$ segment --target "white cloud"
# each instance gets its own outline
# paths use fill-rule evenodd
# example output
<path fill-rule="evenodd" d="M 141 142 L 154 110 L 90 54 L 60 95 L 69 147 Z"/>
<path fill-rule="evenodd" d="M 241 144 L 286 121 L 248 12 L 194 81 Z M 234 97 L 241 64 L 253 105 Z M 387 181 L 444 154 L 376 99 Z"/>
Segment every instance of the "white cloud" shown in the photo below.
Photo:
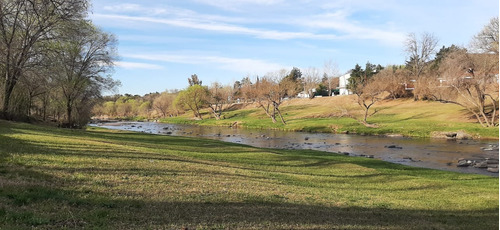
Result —
<path fill-rule="evenodd" d="M 149 17 L 143 17 L 119 15 L 103 14 L 95 14 L 94 16 L 98 18 L 120 20 L 122 24 L 125 21 L 156 23 L 172 26 L 188 28 L 209 31 L 219 32 L 233 34 L 237 34 L 250 35 L 258 38 L 279 40 L 296 39 L 321 39 L 325 40 L 338 38 L 338 36 L 331 34 L 317 34 L 306 32 L 286 32 L 273 30 L 257 29 L 234 25 L 221 23 L 208 23 L 197 21 L 177 18 L 175 19 L 164 19 Z"/>
<path fill-rule="evenodd" d="M 269 7 L 273 5 L 276 5 L 284 2 L 284 0 L 215 0 L 217 1 L 211 0 L 196 0 L 196 2 L 216 7 L 224 10 L 233 11 L 244 11 L 248 6 Z"/>
<path fill-rule="evenodd" d="M 119 61 L 115 62 L 116 67 L 117 66 L 126 69 L 143 69 L 156 70 L 163 69 L 163 66 L 153 64 L 134 62 L 124 62 Z"/>
<path fill-rule="evenodd" d="M 318 40 L 356 39 L 369 40 L 376 40 L 391 44 L 400 44 L 404 40 L 405 34 L 397 31 L 391 30 L 390 26 L 386 26 L 382 29 L 373 27 L 348 19 L 352 13 L 347 9 L 339 9 L 333 12 L 329 12 L 321 14 L 307 15 L 299 15 L 291 19 L 287 18 L 271 19 L 262 18 L 258 19 L 253 19 L 241 17 L 228 17 L 217 15 L 212 15 L 200 14 L 192 10 L 159 8 L 150 9 L 134 4 L 122 4 L 107 8 L 111 11 L 119 13 L 117 14 L 95 14 L 94 17 L 108 23 L 118 22 L 122 25 L 134 26 L 140 28 L 149 27 L 153 24 L 172 26 L 221 33 L 253 36 L 255 38 L 275 40 L 305 39 Z M 262 24 L 273 24 L 282 25 L 286 27 L 292 28 L 296 31 L 284 31 L 280 30 L 245 26 L 236 24 L 237 23 L 249 23 L 258 21 Z M 147 12 L 140 14 L 142 16 L 119 14 L 128 11 Z M 169 12 L 160 14 L 150 12 Z M 262 1 L 262 4 L 267 1 Z"/>
<path fill-rule="evenodd" d="M 228 70 L 237 72 L 245 74 L 247 73 L 264 74 L 271 71 L 274 71 L 289 67 L 279 64 L 270 62 L 263 60 L 244 58 L 232 58 L 216 56 L 187 55 L 173 55 L 151 54 L 123 54 L 124 57 L 143 60 L 156 61 L 175 63 L 199 65 L 204 65 L 213 66 L 220 69 Z"/>

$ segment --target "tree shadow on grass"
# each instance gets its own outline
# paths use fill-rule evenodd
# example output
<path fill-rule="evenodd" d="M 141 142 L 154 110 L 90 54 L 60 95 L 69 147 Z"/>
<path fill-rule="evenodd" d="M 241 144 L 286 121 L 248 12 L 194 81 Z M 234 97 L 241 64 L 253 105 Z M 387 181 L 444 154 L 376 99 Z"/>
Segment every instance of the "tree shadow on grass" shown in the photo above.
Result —
<path fill-rule="evenodd" d="M 382 206 L 374 208 L 352 207 L 333 207 L 305 204 L 294 204 L 281 201 L 278 195 L 275 201 L 269 201 L 269 198 L 245 194 L 246 200 L 239 202 L 202 202 L 162 201 L 158 202 L 139 199 L 123 199 L 111 198 L 110 194 L 91 192 L 80 192 L 68 188 L 35 186 L 6 186 L 1 189 L 0 196 L 3 204 L 0 210 L 1 227 L 28 228 L 32 227 L 49 229 L 58 228 L 97 228 L 120 229 L 180 229 L 184 227 L 191 229 L 199 228 L 250 229 L 340 229 L 348 228 L 365 229 L 498 229 L 498 209 L 471 210 L 461 211 L 431 210 L 391 209 Z"/>
<path fill-rule="evenodd" d="M 454 207 L 449 210 L 393 209 L 381 202 L 369 208 L 343 205 L 322 205 L 312 201 L 308 203 L 298 203 L 280 195 L 266 196 L 250 191 L 237 195 L 241 198 L 239 202 L 228 201 L 222 197 L 218 199 L 207 199 L 196 197 L 182 201 L 160 196 L 154 199 L 150 197 L 130 196 L 114 193 L 112 189 L 104 190 L 80 187 L 79 182 L 56 176 L 40 164 L 28 164 L 21 160 L 12 159 L 13 155 L 32 154 L 51 154 L 96 159 L 103 156 L 101 150 L 90 152 L 78 148 L 56 149 L 15 138 L 0 135 L 0 228 L 27 229 L 31 228 L 54 229 L 62 228 L 139 229 L 179 229 L 185 227 L 191 228 L 228 229 L 349 229 L 498 229 L 498 208 L 489 208 L 457 211 Z M 352 159 L 352 163 L 379 170 L 398 170 L 409 175 L 418 175 L 433 171 L 392 164 L 385 162 Z M 333 163 L 321 158 L 327 154 L 311 151 L 293 151 L 289 154 L 283 150 L 272 150 L 282 154 L 288 160 L 300 161 L 300 154 L 311 153 L 310 159 L 318 160 L 316 164 L 309 161 L 310 167 L 332 166 Z M 159 155 L 136 157 L 137 153 L 120 150 L 115 153 L 106 153 L 105 156 L 118 160 L 125 158 L 132 160 L 178 160 Z M 120 174 L 119 169 L 107 168 L 79 168 L 61 167 L 56 169 L 71 173 Z M 183 173 L 175 170 L 165 170 L 157 175 Z M 141 169 L 139 173 L 156 173 L 152 170 Z M 200 163 L 188 160 L 181 163 Z M 10 129 L 9 134 L 17 132 Z M 123 169 L 127 173 L 131 172 L 127 169 Z"/>

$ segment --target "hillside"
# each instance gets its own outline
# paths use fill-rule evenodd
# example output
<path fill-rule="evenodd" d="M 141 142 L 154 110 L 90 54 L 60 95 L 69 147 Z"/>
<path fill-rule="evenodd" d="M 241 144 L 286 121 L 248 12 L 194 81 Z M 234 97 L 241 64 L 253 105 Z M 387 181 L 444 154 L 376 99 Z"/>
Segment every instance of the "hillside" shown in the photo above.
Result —
<path fill-rule="evenodd" d="M 475 121 L 466 110 L 457 105 L 430 101 L 414 101 L 410 99 L 386 100 L 376 103 L 370 111 L 378 112 L 368 119 L 368 123 L 377 124 L 378 128 L 370 128 L 366 127 L 354 119 L 340 115 L 346 111 L 355 117 L 361 118 L 361 109 L 356 102 L 355 96 L 340 96 L 338 97 L 328 97 L 309 99 L 292 99 L 284 102 L 280 108 L 287 123 L 286 125 L 279 123 L 273 124 L 262 109 L 258 108 L 256 104 L 243 104 L 235 105 L 222 115 L 225 119 L 217 121 L 211 116 L 207 109 L 204 114 L 204 120 L 194 120 L 191 112 L 187 111 L 184 115 L 178 117 L 162 119 L 161 121 L 169 123 L 187 123 L 203 125 L 213 125 L 228 126 L 234 124 L 249 128 L 268 128 L 299 131 L 322 132 L 349 133 L 376 135 L 399 134 L 412 137 L 432 137 L 434 132 L 449 132 L 464 131 L 474 138 L 482 138 L 499 139 L 498 127 L 485 128 Z"/>

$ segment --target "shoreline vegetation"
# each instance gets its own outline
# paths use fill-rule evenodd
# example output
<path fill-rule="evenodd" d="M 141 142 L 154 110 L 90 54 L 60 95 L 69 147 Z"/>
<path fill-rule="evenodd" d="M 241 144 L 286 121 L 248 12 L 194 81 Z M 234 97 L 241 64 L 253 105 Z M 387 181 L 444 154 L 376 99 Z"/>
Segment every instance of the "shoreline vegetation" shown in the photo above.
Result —
<path fill-rule="evenodd" d="M 498 229 L 499 178 L 480 175 L 459 173 L 412 167 L 385 162 L 375 159 L 350 157 L 311 150 L 286 150 L 258 148 L 212 140 L 146 134 L 89 127 L 85 130 L 74 130 L 0 120 L 0 228 L 37 229 L 97 228 L 110 229 L 366 229 Z"/>
<path fill-rule="evenodd" d="M 141 117 L 117 118 L 119 119 L 139 121 L 144 120 L 154 120 L 165 123 L 236 127 L 241 127 L 255 129 L 275 129 L 287 131 L 316 132 L 367 135 L 400 136 L 418 138 L 478 139 L 499 139 L 498 127 L 483 128 L 474 118 L 468 116 L 467 111 L 458 105 L 432 101 L 415 101 L 408 99 L 385 100 L 378 103 L 372 109 L 378 112 L 369 118 L 369 122 L 376 125 L 376 127 L 368 127 L 350 117 L 342 116 L 343 111 L 349 110 L 351 114 L 357 115 L 356 112 L 361 112 L 355 101 L 355 95 L 350 96 L 325 97 L 310 99 L 291 99 L 282 103 L 282 112 L 287 124 L 275 123 L 271 122 L 263 111 L 254 103 L 247 103 L 233 104 L 230 108 L 223 112 L 220 120 L 216 120 L 207 109 L 202 111 L 203 120 L 193 118 L 192 114 L 187 112 L 178 116 L 158 119 L 149 119 Z"/>

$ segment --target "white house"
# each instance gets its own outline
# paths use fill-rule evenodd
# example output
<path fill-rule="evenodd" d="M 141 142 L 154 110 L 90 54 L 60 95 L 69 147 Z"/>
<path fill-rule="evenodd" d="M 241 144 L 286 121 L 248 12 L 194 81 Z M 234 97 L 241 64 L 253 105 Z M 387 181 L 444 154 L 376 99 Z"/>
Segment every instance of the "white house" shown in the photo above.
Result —
<path fill-rule="evenodd" d="M 347 95 L 354 94 L 349 90 L 347 88 L 347 86 L 349 82 L 348 79 L 350 78 L 351 74 L 350 70 L 349 72 L 339 77 L 339 88 L 338 86 L 339 91 L 339 95 Z"/>
<path fill-rule="evenodd" d="M 309 98 L 310 94 L 305 91 L 301 91 L 303 92 L 298 93 L 297 97 L 300 98 Z"/>

